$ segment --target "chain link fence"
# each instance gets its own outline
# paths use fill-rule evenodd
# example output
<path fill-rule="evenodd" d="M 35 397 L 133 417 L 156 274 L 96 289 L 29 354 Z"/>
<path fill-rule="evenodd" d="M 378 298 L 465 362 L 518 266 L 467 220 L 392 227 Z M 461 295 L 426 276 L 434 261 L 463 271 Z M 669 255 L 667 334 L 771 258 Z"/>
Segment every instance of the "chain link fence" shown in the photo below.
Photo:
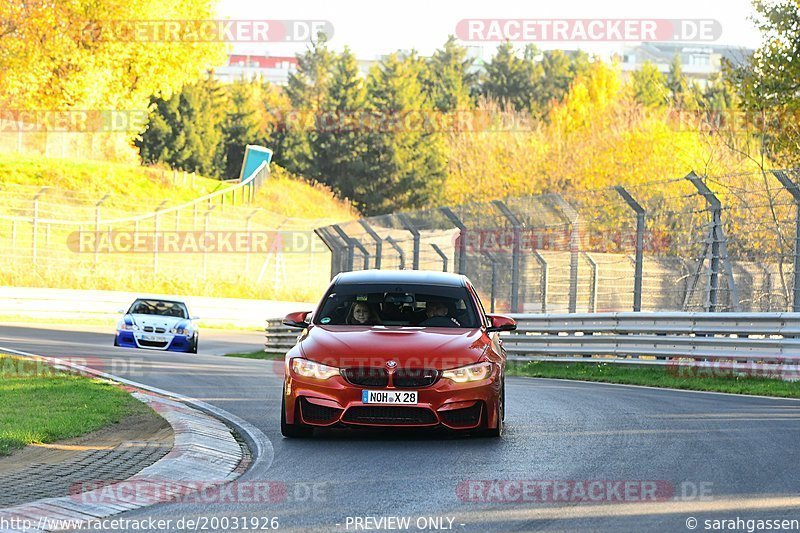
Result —
<path fill-rule="evenodd" d="M 259 187 L 269 176 L 268 166 L 262 165 L 250 179 L 225 185 L 221 189 L 187 203 L 133 201 L 121 196 L 92 196 L 85 193 L 38 187 L 6 185 L 0 192 L 0 285 L 118 290 L 143 290 L 162 293 L 305 301 L 315 300 L 326 286 L 329 274 L 330 252 L 312 231 L 314 227 L 332 223 L 332 219 L 289 218 L 257 207 L 252 203 Z M 190 186 L 192 175 L 176 174 L 175 180 Z"/>
<path fill-rule="evenodd" d="M 474 282 L 493 311 L 535 313 L 627 311 L 775 311 L 800 310 L 800 276 L 795 276 L 800 238 L 800 193 L 798 168 L 712 177 L 701 177 L 691 173 L 685 177 L 562 195 L 554 194 L 524 197 L 378 216 L 318 228 L 316 232 L 331 252 L 330 274 L 352 270 L 410 268 L 464 273 Z"/>

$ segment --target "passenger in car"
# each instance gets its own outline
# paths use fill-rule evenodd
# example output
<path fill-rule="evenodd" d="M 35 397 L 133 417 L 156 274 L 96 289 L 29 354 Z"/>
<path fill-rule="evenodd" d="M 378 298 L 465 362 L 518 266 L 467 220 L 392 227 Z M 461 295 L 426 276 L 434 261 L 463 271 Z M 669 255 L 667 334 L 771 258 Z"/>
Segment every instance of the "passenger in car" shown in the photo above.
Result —
<path fill-rule="evenodd" d="M 366 302 L 354 302 L 351 307 L 347 317 L 346 322 L 349 325 L 372 325 L 379 324 L 380 320 L 376 311 Z"/>

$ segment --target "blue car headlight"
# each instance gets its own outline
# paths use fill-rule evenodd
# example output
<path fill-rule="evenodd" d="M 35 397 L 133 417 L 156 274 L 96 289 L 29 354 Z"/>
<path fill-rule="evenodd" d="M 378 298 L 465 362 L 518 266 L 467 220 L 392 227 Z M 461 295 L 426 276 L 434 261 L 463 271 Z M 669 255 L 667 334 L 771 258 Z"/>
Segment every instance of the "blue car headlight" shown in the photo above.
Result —
<path fill-rule="evenodd" d="M 170 333 L 178 335 L 184 335 L 188 336 L 191 335 L 191 330 L 188 328 L 179 327 L 175 328 L 171 328 Z"/>

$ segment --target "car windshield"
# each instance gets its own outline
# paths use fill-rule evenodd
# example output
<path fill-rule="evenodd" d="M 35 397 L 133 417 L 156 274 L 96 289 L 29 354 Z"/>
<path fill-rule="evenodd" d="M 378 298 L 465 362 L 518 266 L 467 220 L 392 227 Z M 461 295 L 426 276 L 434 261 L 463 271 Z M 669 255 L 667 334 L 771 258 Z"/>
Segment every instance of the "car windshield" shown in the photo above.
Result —
<path fill-rule="evenodd" d="M 336 285 L 328 293 L 315 320 L 315 324 L 324 325 L 377 326 L 475 328 L 480 326 L 479 316 L 468 291 L 463 287 L 427 285 L 352 284 L 354 285 Z"/>
<path fill-rule="evenodd" d="M 182 318 L 188 318 L 188 312 L 186 307 L 183 303 L 159 300 L 136 300 L 131 306 L 128 312 L 130 314 L 136 314 L 155 315 Z"/>

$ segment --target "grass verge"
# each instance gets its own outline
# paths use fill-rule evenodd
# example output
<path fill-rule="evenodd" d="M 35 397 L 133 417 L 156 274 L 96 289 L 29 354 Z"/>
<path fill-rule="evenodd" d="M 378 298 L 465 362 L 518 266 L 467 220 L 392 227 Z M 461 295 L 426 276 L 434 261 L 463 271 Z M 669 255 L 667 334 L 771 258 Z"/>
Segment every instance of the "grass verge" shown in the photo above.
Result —
<path fill-rule="evenodd" d="M 507 375 L 514 376 L 565 379 L 626 384 L 700 391 L 708 391 L 750 395 L 757 395 L 794 398 L 800 398 L 800 382 L 791 382 L 771 378 L 747 375 L 738 375 L 733 372 L 722 372 L 716 369 L 706 370 L 698 370 L 674 366 L 634 366 L 593 362 L 587 363 L 521 362 L 507 362 Z"/>
<path fill-rule="evenodd" d="M 0 456 L 6 455 L 29 444 L 49 443 L 86 434 L 117 422 L 132 414 L 147 411 L 148 407 L 117 386 L 102 381 L 55 370 L 41 362 L 0 354 Z"/>
<path fill-rule="evenodd" d="M 283 360 L 285 355 L 280 353 L 272 353 L 261 351 L 254 351 L 256 352 L 239 353 L 225 354 L 226 357 L 234 357 L 251 359 L 272 360 Z"/>

